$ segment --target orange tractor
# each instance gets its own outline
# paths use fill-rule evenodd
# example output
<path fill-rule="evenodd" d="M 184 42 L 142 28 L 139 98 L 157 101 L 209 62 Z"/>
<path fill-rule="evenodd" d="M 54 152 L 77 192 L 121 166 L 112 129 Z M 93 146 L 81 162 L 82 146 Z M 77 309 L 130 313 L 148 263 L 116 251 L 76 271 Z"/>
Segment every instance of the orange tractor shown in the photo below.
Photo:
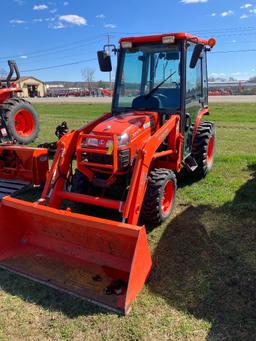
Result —
<path fill-rule="evenodd" d="M 22 144 L 29 144 L 35 140 L 39 131 L 39 123 L 38 114 L 29 102 L 17 97 L 17 94 L 23 91 L 14 83 L 20 79 L 20 74 L 15 61 L 8 61 L 10 70 L 6 79 L 0 79 L 0 144 L 16 142 Z"/>
<path fill-rule="evenodd" d="M 58 143 L 57 150 L 40 199 L 33 203 L 7 196 L 3 197 L 0 208 L 0 266 L 51 286 L 87 299 L 110 309 L 124 313 L 128 312 L 132 302 L 143 287 L 151 271 L 152 262 L 146 235 L 145 224 L 156 226 L 167 220 L 173 211 L 177 186 L 176 175 L 185 167 L 188 173 L 203 177 L 209 172 L 213 164 L 215 135 L 214 123 L 207 121 L 201 122 L 202 117 L 209 114 L 208 105 L 207 69 L 206 54 L 216 44 L 214 39 L 206 40 L 184 33 L 176 33 L 120 39 L 120 47 L 112 49 L 118 56 L 116 80 L 111 111 L 77 130 L 65 134 Z M 104 50 L 97 53 L 101 70 L 108 72 L 112 70 L 109 46 L 105 46 Z M 37 173 L 41 169 L 46 169 L 45 159 L 41 153 L 37 159 L 36 166 L 33 170 L 34 177 L 43 180 L 45 172 Z M 85 204 L 86 214 L 74 212 L 74 203 Z M 103 208 L 104 218 L 99 218 L 98 207 Z M 72 166 L 72 160 L 76 158 L 76 170 Z"/>
<path fill-rule="evenodd" d="M 32 183 L 40 185 L 46 175 L 48 167 L 47 163 L 48 157 L 44 150 L 30 148 L 26 148 L 19 146 L 33 142 L 37 137 L 39 130 L 39 121 L 37 113 L 30 103 L 16 96 L 23 91 L 14 83 L 19 80 L 20 74 L 15 61 L 7 61 L 10 69 L 8 76 L 4 79 L 0 79 L 0 201 L 3 196 L 17 194 L 31 186 Z M 45 160 L 42 168 L 39 160 L 41 157 Z"/>

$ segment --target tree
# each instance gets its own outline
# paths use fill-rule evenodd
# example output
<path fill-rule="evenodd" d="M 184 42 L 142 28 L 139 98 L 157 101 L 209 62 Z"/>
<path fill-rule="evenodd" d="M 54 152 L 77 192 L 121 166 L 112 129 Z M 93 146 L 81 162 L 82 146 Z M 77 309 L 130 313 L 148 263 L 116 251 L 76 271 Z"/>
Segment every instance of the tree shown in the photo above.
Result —
<path fill-rule="evenodd" d="M 82 76 L 86 83 L 89 90 L 90 91 L 92 90 L 92 86 L 95 70 L 95 69 L 88 67 L 86 68 L 85 68 L 81 70 Z"/>
<path fill-rule="evenodd" d="M 251 83 L 255 83 L 256 81 L 256 76 L 252 77 L 247 81 Z"/>

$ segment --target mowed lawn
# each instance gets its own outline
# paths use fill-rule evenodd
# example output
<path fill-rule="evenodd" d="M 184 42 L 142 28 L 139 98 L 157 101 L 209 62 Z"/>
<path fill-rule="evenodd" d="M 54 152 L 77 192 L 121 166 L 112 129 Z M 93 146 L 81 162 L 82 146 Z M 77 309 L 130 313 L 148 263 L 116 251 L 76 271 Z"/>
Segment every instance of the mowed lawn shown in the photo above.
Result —
<path fill-rule="evenodd" d="M 256 330 L 256 134 L 256 107 L 252 104 L 212 104 L 211 109 L 211 117 L 206 117 L 217 123 L 217 148 L 214 168 L 211 174 L 201 181 L 193 182 L 188 179 L 181 180 L 177 196 L 177 205 L 171 221 L 148 233 L 148 240 L 153 254 L 154 268 L 149 281 L 134 303 L 130 315 L 122 317 L 83 301 L 5 271 L 0 270 L 0 340 L 169 340 L 255 340 Z M 109 109 L 109 105 L 80 105 L 37 105 L 41 121 L 41 133 L 37 143 L 54 140 L 54 130 L 56 125 L 65 119 L 72 130 Z"/>

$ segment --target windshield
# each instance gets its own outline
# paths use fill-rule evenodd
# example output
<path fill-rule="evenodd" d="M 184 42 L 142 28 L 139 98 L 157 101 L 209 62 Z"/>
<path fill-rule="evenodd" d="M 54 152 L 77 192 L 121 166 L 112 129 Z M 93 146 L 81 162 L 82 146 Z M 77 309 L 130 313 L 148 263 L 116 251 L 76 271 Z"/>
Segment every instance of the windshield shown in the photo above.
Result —
<path fill-rule="evenodd" d="M 177 110 L 180 106 L 180 65 L 181 55 L 179 47 L 176 45 L 167 46 L 163 45 L 142 45 L 130 49 L 126 49 L 121 51 L 119 71 L 117 77 L 117 85 L 114 106 L 117 109 L 166 109 Z"/>

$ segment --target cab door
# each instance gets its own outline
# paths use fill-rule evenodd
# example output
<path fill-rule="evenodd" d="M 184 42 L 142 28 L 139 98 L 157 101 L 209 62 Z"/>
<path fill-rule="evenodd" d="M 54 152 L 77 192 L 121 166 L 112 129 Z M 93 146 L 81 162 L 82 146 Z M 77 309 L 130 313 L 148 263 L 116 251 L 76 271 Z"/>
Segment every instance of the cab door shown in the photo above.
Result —
<path fill-rule="evenodd" d="M 190 155 L 192 150 L 192 141 L 194 129 L 194 125 L 196 121 L 197 116 L 200 110 L 202 109 L 204 101 L 203 100 L 204 95 L 203 92 L 202 61 L 203 57 L 199 59 L 195 67 L 196 68 L 191 68 L 190 65 L 191 58 L 196 44 L 188 43 L 186 51 L 186 78 L 185 101 L 185 119 L 184 146 L 184 158 Z"/>

